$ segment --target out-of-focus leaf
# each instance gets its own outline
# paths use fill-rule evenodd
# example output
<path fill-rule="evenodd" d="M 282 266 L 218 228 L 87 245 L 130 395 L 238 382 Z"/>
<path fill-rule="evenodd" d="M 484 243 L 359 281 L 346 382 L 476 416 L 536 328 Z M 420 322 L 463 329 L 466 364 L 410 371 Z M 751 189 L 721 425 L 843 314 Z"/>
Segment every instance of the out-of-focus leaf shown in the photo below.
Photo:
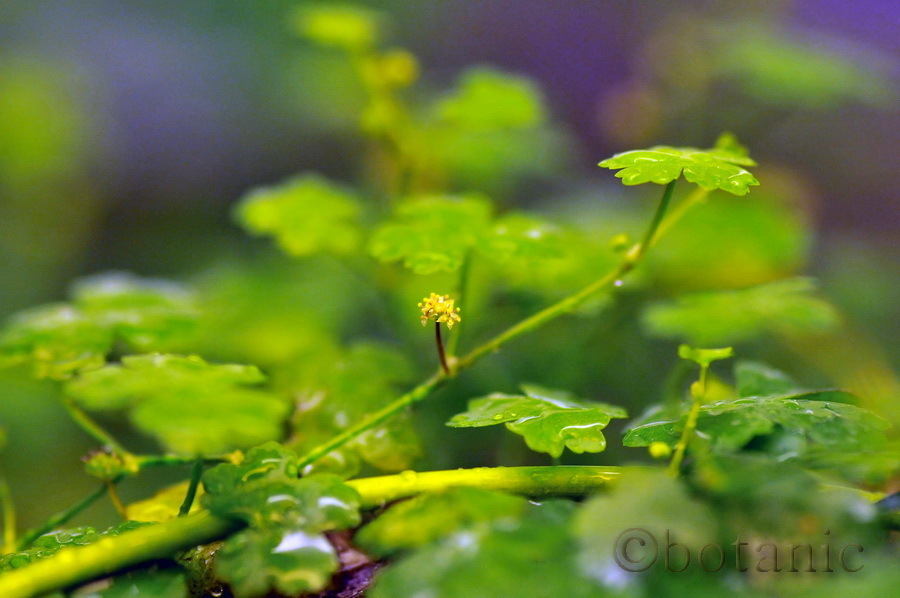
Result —
<path fill-rule="evenodd" d="M 606 447 L 606 440 L 601 430 L 609 423 L 610 419 L 627 417 L 625 410 L 619 407 L 603 403 L 582 401 L 563 391 L 547 389 L 534 385 L 522 385 L 525 395 L 509 395 L 498 393 L 470 401 L 469 410 L 453 417 L 446 425 L 453 427 L 481 427 L 506 423 L 507 429 L 524 437 L 527 445 L 533 450 L 547 453 L 554 457 L 559 457 L 566 447 L 577 453 L 603 451 Z"/>
<path fill-rule="evenodd" d="M 786 198 L 792 194 L 799 195 L 803 191 L 795 185 L 787 191 L 773 195 L 764 189 L 754 193 L 753 201 L 731 201 L 728 197 L 712 195 L 701 205 L 688 211 L 647 256 L 643 267 L 654 280 L 677 292 L 701 290 L 742 288 L 794 276 L 804 268 L 812 245 L 812 235 L 806 215 Z"/>
<path fill-rule="evenodd" d="M 852 395 L 835 391 L 820 391 L 779 397 L 761 397 L 743 398 L 720 401 L 701 406 L 696 429 L 705 438 L 709 439 L 714 450 L 729 452 L 739 450 L 756 437 L 782 432 L 798 439 L 803 445 L 798 449 L 805 449 L 805 443 L 850 451 L 876 447 L 884 443 L 884 431 L 890 426 L 887 421 L 867 410 L 834 400 L 852 400 Z M 648 446 L 653 442 L 664 442 L 673 446 L 677 442 L 684 425 L 686 415 L 671 419 L 671 413 L 666 413 L 661 420 L 658 413 L 651 413 L 631 426 L 623 441 L 626 446 Z"/>
<path fill-rule="evenodd" d="M 632 578 L 630 584 L 622 565 L 631 567 L 637 571 L 649 570 L 655 561 L 654 550 L 665 551 L 667 540 L 689 547 L 693 553 L 716 537 L 716 521 L 713 512 L 703 503 L 692 498 L 681 481 L 668 476 L 663 469 L 626 468 L 611 492 L 597 495 L 589 499 L 577 513 L 573 528 L 580 545 L 579 564 L 585 573 L 598 581 L 618 580 L 623 585 L 632 585 L 639 580 Z M 672 551 L 672 567 L 677 570 L 683 563 L 683 551 Z M 640 569 L 641 565 L 647 565 L 647 569 Z"/>
<path fill-rule="evenodd" d="M 227 539 L 217 557 L 216 570 L 219 576 L 230 583 L 239 596 L 260 596 L 273 589 L 288 594 L 319 590 L 326 586 L 339 564 L 333 547 L 322 532 L 357 526 L 360 521 L 358 493 L 335 476 L 319 474 L 298 478 L 297 454 L 273 442 L 248 451 L 242 464 L 220 464 L 204 473 L 203 481 L 206 492 L 202 503 L 218 516 L 238 518 L 250 524 L 249 528 Z"/>
<path fill-rule="evenodd" d="M 734 368 L 738 397 L 759 397 L 766 396 L 798 394 L 807 390 L 799 385 L 785 373 L 762 363 L 749 361 L 738 361 Z"/>
<path fill-rule="evenodd" d="M 293 29 L 300 35 L 321 45 L 337 47 L 350 51 L 363 51 L 373 46 L 378 41 L 381 18 L 377 12 L 348 4 L 314 4 L 301 6 L 295 11 L 292 21 Z"/>
<path fill-rule="evenodd" d="M 193 296 L 183 287 L 167 281 L 140 278 L 126 273 L 109 273 L 81 279 L 74 284 L 71 293 L 73 300 L 68 304 L 55 304 L 31 309 L 16 315 L 0 334 L 0 364 L 29 363 L 37 377 L 64 379 L 79 371 L 101 366 L 116 342 L 136 351 L 168 348 L 188 338 L 195 329 L 197 317 Z"/>
<path fill-rule="evenodd" d="M 364 527 L 355 535 L 355 541 L 370 553 L 382 557 L 400 551 L 424 546 L 451 534 L 461 532 L 480 522 L 487 522 L 503 518 L 516 518 L 521 515 L 528 503 L 525 498 L 476 488 L 456 487 L 441 493 L 423 494 L 393 506 Z"/>
<path fill-rule="evenodd" d="M 884 105 L 893 98 L 887 70 L 891 59 L 871 54 L 866 57 L 845 52 L 778 35 L 769 28 L 755 27 L 741 27 L 729 33 L 711 56 L 713 68 L 748 94 L 772 104 L 790 106 L 808 106 L 816 108 L 831 108 L 844 102 L 859 102 L 872 105 Z M 884 67 L 879 71 L 878 62 Z"/>
<path fill-rule="evenodd" d="M 756 338 L 767 332 L 801 333 L 806 332 L 823 332 L 833 329 L 838 324 L 838 314 L 829 303 L 812 295 L 814 288 L 813 282 L 806 278 L 793 278 L 739 290 L 687 294 L 673 301 L 651 304 L 643 314 L 642 322 L 648 331 L 658 336 L 687 339 L 696 345 L 718 345 L 731 344 Z"/>
<path fill-rule="evenodd" d="M 93 582 L 68 594 L 72 598 L 189 598 L 185 571 L 175 567 L 163 569 L 156 567 L 132 571 L 97 582 Z"/>
<path fill-rule="evenodd" d="M 478 246 L 479 251 L 492 260 L 501 264 L 516 260 L 526 261 L 561 257 L 563 254 L 561 237 L 557 228 L 539 219 L 523 213 L 510 213 L 496 220 L 490 229 L 481 239 Z"/>
<path fill-rule="evenodd" d="M 759 185 L 759 181 L 743 166 L 756 166 L 754 162 L 732 136 L 723 135 L 714 148 L 703 150 L 687 147 L 656 146 L 646 150 L 635 150 L 621 153 L 600 162 L 599 166 L 612 169 L 622 169 L 615 174 L 626 185 L 635 185 L 648 182 L 666 184 L 677 179 L 683 172 L 685 179 L 707 190 L 721 189 L 736 195 L 743 195 L 749 192 L 749 186 Z"/>
<path fill-rule="evenodd" d="M 115 536 L 142 527 L 154 524 L 143 522 L 128 521 L 117 525 L 101 532 L 92 527 L 80 527 L 53 531 L 37 538 L 29 549 L 23 551 L 0 556 L 0 573 L 14 569 L 22 568 L 35 561 L 46 558 L 54 554 L 60 549 L 66 547 L 87 545 L 95 542 L 104 537 Z"/>
<path fill-rule="evenodd" d="M 486 199 L 476 194 L 459 197 L 422 197 L 411 199 L 399 207 L 393 220 L 381 226 L 375 233 L 370 244 L 370 253 L 381 261 L 388 262 L 402 260 L 405 266 L 417 274 L 429 274 L 440 271 L 454 271 L 460 267 L 466 254 L 477 242 L 488 226 L 490 215 L 490 206 Z"/>
<path fill-rule="evenodd" d="M 679 358 L 691 361 L 699 365 L 708 367 L 712 362 L 731 358 L 734 354 L 733 347 L 711 349 L 705 348 L 695 348 L 684 344 L 679 347 L 678 352 Z"/>
<path fill-rule="evenodd" d="M 226 541 L 218 553 L 215 568 L 218 576 L 229 583 L 237 596 L 253 597 L 266 595 L 273 589 L 284 595 L 297 595 L 304 592 L 321 590 L 328 585 L 332 575 L 338 569 L 338 560 L 333 547 L 322 534 L 311 534 L 301 530 L 279 528 L 249 529 L 236 533 Z"/>
<path fill-rule="evenodd" d="M 239 448 L 245 448 L 280 436 L 282 422 L 288 411 L 288 403 L 279 396 L 251 387 L 264 381 L 264 375 L 254 366 L 208 364 L 199 357 L 152 354 L 123 357 L 121 364 L 105 366 L 85 373 L 67 383 L 66 392 L 87 409 L 101 410 L 129 408 L 131 419 L 138 428 L 156 437 L 171 451 L 182 454 L 216 454 Z"/>
<path fill-rule="evenodd" d="M 292 425 L 295 438 L 290 445 L 299 451 L 308 450 L 383 406 L 388 399 L 398 395 L 398 383 L 406 381 L 411 377 L 411 370 L 405 358 L 392 348 L 374 343 L 360 343 L 307 371 L 295 390 L 300 397 Z M 341 450 L 342 454 L 333 456 L 336 473 L 353 474 L 355 460 L 347 451 L 354 453 L 370 464 L 383 470 L 398 471 L 408 467 L 412 459 L 421 453 L 420 441 L 407 414 L 393 419 L 358 437 Z M 325 463 L 314 467 L 318 472 Z"/>
<path fill-rule="evenodd" d="M 291 179 L 280 185 L 255 190 L 246 195 L 236 207 L 235 216 L 250 233 L 273 236 L 284 251 L 293 256 L 305 256 L 319 252 L 346 254 L 353 252 L 359 245 L 361 232 L 358 220 L 361 208 L 357 199 L 353 194 L 317 175 L 303 175 Z"/>
<path fill-rule="evenodd" d="M 572 504 L 551 502 L 530 509 L 524 517 L 499 519 L 457 532 L 436 543 L 428 545 L 379 573 L 371 593 L 374 598 L 391 598 L 401 596 L 428 596 L 436 598 L 523 596 L 535 598 L 583 598 L 604 595 L 599 588 L 585 579 L 575 565 L 575 545 L 567 530 L 572 511 Z"/>
<path fill-rule="evenodd" d="M 536 86 L 528 79 L 484 67 L 476 67 L 466 71 L 462 77 L 457 92 L 442 99 L 435 107 L 438 119 L 445 121 L 456 127 L 477 130 L 490 130 L 508 128 L 523 128 L 539 126 L 545 119 L 543 101 Z"/>

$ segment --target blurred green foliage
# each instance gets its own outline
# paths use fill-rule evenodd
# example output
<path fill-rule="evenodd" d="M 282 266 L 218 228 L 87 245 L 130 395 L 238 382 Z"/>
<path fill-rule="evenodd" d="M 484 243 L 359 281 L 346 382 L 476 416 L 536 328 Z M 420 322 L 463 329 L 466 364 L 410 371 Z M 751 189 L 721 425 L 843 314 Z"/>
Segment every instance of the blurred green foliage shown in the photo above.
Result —
<path fill-rule="evenodd" d="M 192 457 L 250 449 L 205 472 L 203 504 L 214 514 L 246 524 L 217 550 L 215 575 L 242 596 L 323 590 L 342 563 L 331 532 L 360 525 L 359 495 L 342 481 L 365 471 L 540 462 L 495 424 L 522 436 L 530 450 L 577 462 L 627 462 L 637 454 L 618 447 L 610 421 L 652 407 L 628 426 L 624 446 L 675 445 L 688 420 L 685 370 L 676 361 L 673 341 L 704 347 L 731 344 L 740 357 L 733 383 L 713 375 L 698 416 L 681 479 L 629 464 L 617 488 L 578 505 L 567 500 L 528 505 L 523 498 L 466 487 L 391 506 L 360 531 L 357 541 L 391 563 L 378 577 L 371 595 L 496 596 L 524 586 L 548 596 L 645 595 L 795 594 L 824 583 L 650 574 L 625 580 L 610 562 L 615 536 L 631 524 L 672 532 L 689 550 L 745 532 L 751 540 L 820 541 L 825 528 L 847 541 L 864 542 L 880 573 L 864 582 L 877 589 L 892 572 L 880 562 L 885 526 L 875 506 L 850 489 L 823 489 L 820 483 L 886 485 L 900 470 L 897 444 L 885 435 L 899 385 L 882 350 L 862 336 L 844 337 L 855 315 L 871 326 L 893 308 L 882 262 L 860 250 L 826 286 L 840 290 L 839 306 L 802 274 L 811 262 L 814 230 L 801 185 L 766 186 L 771 163 L 760 168 L 731 134 L 708 149 L 655 145 L 602 160 L 627 185 L 686 181 L 702 188 L 690 195 L 679 182 L 673 204 L 648 248 L 634 245 L 649 214 L 639 192 L 592 181 L 547 185 L 572 174 L 572 136 L 554 116 L 546 95 L 529 78 L 482 65 L 463 71 L 448 88 L 423 75 L 413 53 L 389 45 L 390 18 L 369 8 L 304 3 L 290 16 L 305 101 L 289 110 L 325 115 L 310 129 L 352 139 L 344 156 L 354 176 L 303 174 L 250 191 L 232 208 L 235 221 L 251 235 L 273 237 L 276 245 L 246 242 L 222 250 L 212 265 L 183 247 L 187 285 L 117 273 L 84 278 L 72 285 L 71 300 L 21 311 L 0 331 L 0 363 L 18 368 L 5 383 L 19 399 L 3 415 L 12 446 L 46 450 L 19 426 L 51 403 L 28 405 L 38 393 L 13 376 L 28 372 L 60 383 L 52 392 L 89 411 L 130 449 Z M 87 119 L 46 78 L 0 62 L 0 192 L 15 198 L 0 205 L 0 240 L 15 256 L 36 244 L 18 232 L 72 224 L 44 250 L 46 269 L 34 273 L 36 286 L 47 286 L 92 225 L 93 194 L 60 208 L 86 188 L 81 152 Z M 716 43 L 693 50 L 709 59 L 690 72 L 670 67 L 678 52 L 647 64 L 651 91 L 684 98 L 722 82 L 761 101 L 795 109 L 825 110 L 850 101 L 882 106 L 891 96 L 875 73 L 855 71 L 855 64 L 756 30 L 711 29 Z M 522 335 L 439 391 L 434 401 L 380 423 L 298 472 L 298 457 L 366 419 L 438 368 L 431 337 L 420 328 L 415 302 L 434 291 L 457 298 L 463 320 L 445 342 L 451 360 L 612 271 L 611 290 L 571 307 L 569 315 Z M 139 595 L 178 593 L 184 572 L 169 570 L 116 577 L 105 596 L 135 588 Z M 727 107 L 706 120 L 695 103 L 671 101 L 654 116 L 674 122 L 711 122 L 734 116 Z M 62 531 L 34 543 L 48 554 L 16 553 L 2 561 L 14 567 L 51 555 Z M 872 303 L 848 282 L 859 264 L 871 268 Z M 726 353 L 700 348 L 681 352 L 705 368 Z M 754 117 L 750 110 L 734 119 L 742 140 Z M 20 229 L 34 213 L 41 226 Z M 1 306 L 18 306 L 26 292 Z M 648 260 L 627 262 L 646 249 Z"/>

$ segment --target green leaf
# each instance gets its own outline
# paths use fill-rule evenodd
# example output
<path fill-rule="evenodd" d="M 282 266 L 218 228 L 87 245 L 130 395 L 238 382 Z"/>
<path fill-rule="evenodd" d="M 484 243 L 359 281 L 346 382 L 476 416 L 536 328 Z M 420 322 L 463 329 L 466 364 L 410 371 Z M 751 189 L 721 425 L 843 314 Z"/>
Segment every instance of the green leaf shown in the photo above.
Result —
<path fill-rule="evenodd" d="M 459 89 L 453 94 L 436 103 L 435 110 L 438 118 L 456 127 L 467 129 L 488 131 L 497 129 L 537 127 L 546 119 L 542 96 L 531 80 L 485 67 L 475 67 L 464 72 L 459 83 Z"/>
<path fill-rule="evenodd" d="M 720 401 L 701 406 L 697 422 L 697 432 L 709 439 L 714 450 L 726 452 L 738 451 L 756 437 L 782 433 L 797 439 L 802 444 L 791 446 L 802 451 L 807 443 L 849 451 L 880 446 L 885 441 L 883 432 L 891 424 L 868 410 L 834 400 L 853 400 L 852 395 L 836 391 L 819 391 L 779 397 L 743 398 Z M 651 413 L 632 425 L 622 441 L 627 446 L 648 446 L 653 442 L 663 442 L 675 446 L 685 422 L 686 414 L 676 418 L 670 411 Z"/>
<path fill-rule="evenodd" d="M 807 390 L 798 385 L 792 378 L 785 373 L 762 363 L 747 361 L 737 361 L 734 370 L 738 396 L 743 397 L 798 394 Z"/>
<path fill-rule="evenodd" d="M 498 393 L 470 401 L 469 410 L 453 417 L 446 425 L 453 427 L 481 427 L 505 423 L 507 429 L 524 437 L 527 445 L 534 451 L 547 453 L 558 458 L 567 447 L 575 453 L 600 452 L 606 448 L 606 439 L 601 431 L 609 422 L 611 418 L 622 418 L 627 416 L 625 409 L 604 403 L 581 401 L 563 391 L 546 389 L 536 385 L 522 385 L 525 395 L 509 395 Z"/>
<path fill-rule="evenodd" d="M 551 598 L 555 597 L 582 598 L 605 595 L 581 575 L 575 563 L 575 545 L 567 530 L 571 517 L 572 503 L 550 502 L 528 510 L 526 516 L 502 518 L 454 533 L 437 543 L 428 545 L 380 572 L 370 593 L 373 598 L 392 598 L 402 596 L 427 596 L 435 598 L 527 596 L 534 598 Z"/>
<path fill-rule="evenodd" d="M 312 533 L 352 527 L 359 524 L 359 494 L 336 476 L 325 474 L 318 474 L 298 478 L 297 454 L 274 442 L 268 442 L 247 452 L 241 464 L 220 464 L 206 471 L 203 476 L 204 489 L 203 504 L 215 514 L 224 517 L 238 518 L 258 528 L 277 526 L 296 528 Z"/>
<path fill-rule="evenodd" d="M 284 251 L 290 255 L 299 257 L 321 252 L 348 254 L 356 250 L 359 245 L 361 234 L 359 219 L 361 208 L 357 198 L 352 194 L 318 175 L 310 174 L 293 178 L 279 185 L 255 190 L 246 195 L 236 207 L 235 217 L 252 234 L 273 236 Z"/>
<path fill-rule="evenodd" d="M 37 377 L 65 379 L 77 372 L 102 366 L 116 342 L 135 351 L 156 350 L 178 345 L 194 332 L 197 316 L 193 296 L 183 287 L 167 281 L 140 278 L 126 273 L 108 273 L 82 279 L 73 284 L 71 294 L 74 300 L 68 304 L 59 303 L 30 309 L 15 316 L 0 334 L 0 365 L 29 364 Z"/>
<path fill-rule="evenodd" d="M 661 469 L 626 467 L 612 491 L 591 497 L 578 512 L 572 526 L 580 545 L 580 566 L 591 578 L 602 581 L 616 574 L 620 576 L 627 573 L 618 562 L 622 560 L 621 548 L 627 550 L 632 565 L 654 564 L 643 560 L 643 556 L 652 556 L 654 538 L 661 552 L 665 550 L 666 539 L 688 546 L 695 555 L 698 549 L 716 538 L 716 517 L 705 504 L 693 498 L 680 480 L 674 479 Z M 630 545 L 622 543 L 630 537 L 636 538 Z M 673 550 L 673 557 L 680 558 L 682 553 Z M 680 567 L 681 562 L 673 562 L 672 567 Z"/>
<path fill-rule="evenodd" d="M 226 541 L 217 555 L 215 569 L 219 577 L 230 584 L 236 596 L 253 597 L 267 595 L 273 588 L 283 595 L 297 595 L 304 592 L 320 590 L 327 586 L 338 567 L 338 560 L 333 547 L 323 535 L 281 528 L 269 529 L 247 529 L 235 534 Z"/>
<path fill-rule="evenodd" d="M 305 452 L 385 405 L 385 398 L 399 395 L 399 384 L 410 380 L 412 373 L 410 365 L 403 355 L 389 346 L 371 342 L 361 342 L 345 350 L 338 351 L 327 360 L 316 362 L 313 367 L 304 372 L 293 391 L 298 396 L 297 409 L 291 422 L 291 429 L 295 433 L 290 445 L 299 452 Z M 382 470 L 399 471 L 409 467 L 413 459 L 421 454 L 421 442 L 408 413 L 400 415 L 359 436 L 332 456 L 331 467 L 323 469 L 324 463 L 313 464 L 311 471 L 328 471 L 348 475 L 356 473 L 359 458 Z"/>
<path fill-rule="evenodd" d="M 666 184 L 677 179 L 683 172 L 685 179 L 707 190 L 721 189 L 736 195 L 745 195 L 751 186 L 758 185 L 759 181 L 743 167 L 757 165 L 731 135 L 722 135 L 714 148 L 705 150 L 689 147 L 656 146 L 645 150 L 635 150 L 617 154 L 599 163 L 601 167 L 621 170 L 615 174 L 626 185 L 635 185 L 648 182 Z"/>
<path fill-rule="evenodd" d="M 503 518 L 519 517 L 529 502 L 521 497 L 477 488 L 457 487 L 440 493 L 423 494 L 393 506 L 361 529 L 355 536 L 355 541 L 368 552 L 380 557 L 388 556 L 396 552 L 424 546 L 441 539 L 453 533 L 468 529 L 481 522 L 487 522 Z"/>
<path fill-rule="evenodd" d="M 830 331 L 838 324 L 838 314 L 829 303 L 812 295 L 815 286 L 809 278 L 793 278 L 739 290 L 695 293 L 684 295 L 673 301 L 652 304 L 643 313 L 642 322 L 646 329 L 654 335 L 673 338 L 685 338 L 696 345 L 725 345 L 754 339 L 767 332 L 780 332 L 790 334 Z"/>
<path fill-rule="evenodd" d="M 490 215 L 490 206 L 486 198 L 473 194 L 459 197 L 429 196 L 414 198 L 400 205 L 393 219 L 376 230 L 369 247 L 371 255 L 384 262 L 401 261 L 416 274 L 429 274 L 440 271 L 453 272 L 460 267 L 466 254 L 478 241 L 488 226 Z"/>
<path fill-rule="evenodd" d="M 509 213 L 496 220 L 479 242 L 478 246 L 479 252 L 498 264 L 523 263 L 552 258 L 560 258 L 563 254 L 562 239 L 558 228 L 533 216 L 522 213 Z"/>
<path fill-rule="evenodd" d="M 734 354 L 733 347 L 711 349 L 695 348 L 684 344 L 679 346 L 678 352 L 679 358 L 691 361 L 703 367 L 708 367 L 712 362 L 731 358 Z"/>
<path fill-rule="evenodd" d="M 250 524 L 250 528 L 227 539 L 217 557 L 216 570 L 220 577 L 232 585 L 237 595 L 256 596 L 264 594 L 273 588 L 287 595 L 320 590 L 326 586 L 339 564 L 334 548 L 321 532 L 359 526 L 359 494 L 336 476 L 319 474 L 298 478 L 297 454 L 276 443 L 271 442 L 248 451 L 241 464 L 220 464 L 204 472 L 203 481 L 206 491 L 202 503 L 218 516 L 237 518 Z"/>
<path fill-rule="evenodd" d="M 293 28 L 298 34 L 320 45 L 338 47 L 352 52 L 363 51 L 374 46 L 379 37 L 380 17 L 378 12 L 347 4 L 304 5 L 295 11 L 292 21 Z"/>
<path fill-rule="evenodd" d="M 69 594 L 69 598 L 189 598 L 186 575 L 183 569 L 175 567 L 164 568 L 154 567 L 140 569 L 115 576 L 99 582 L 92 582 Z"/>
<path fill-rule="evenodd" d="M 288 411 L 288 403 L 280 397 L 265 391 L 248 387 L 260 384 L 266 378 L 256 367 L 241 365 L 212 365 L 195 356 L 149 354 L 123 357 L 121 364 L 110 365 L 84 373 L 66 384 L 65 391 L 84 407 L 92 410 L 129 409 L 130 418 L 139 429 L 156 437 L 168 450 L 182 454 L 216 454 L 239 448 L 245 448 L 280 436 L 282 422 Z"/>

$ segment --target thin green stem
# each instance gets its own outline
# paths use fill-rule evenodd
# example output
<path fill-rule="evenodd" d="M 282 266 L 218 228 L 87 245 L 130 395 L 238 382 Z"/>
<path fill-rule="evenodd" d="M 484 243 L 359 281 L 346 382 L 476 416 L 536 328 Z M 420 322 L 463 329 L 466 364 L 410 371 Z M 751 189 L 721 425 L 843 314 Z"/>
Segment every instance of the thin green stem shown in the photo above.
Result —
<path fill-rule="evenodd" d="M 709 368 L 709 364 L 701 364 L 700 375 L 697 391 L 692 390 L 692 404 L 681 436 L 676 446 L 675 452 L 668 468 L 668 472 L 671 476 L 676 477 L 680 474 L 681 467 L 684 457 L 687 448 L 695 431 L 701 406 L 705 397 L 707 388 L 707 376 Z"/>
<path fill-rule="evenodd" d="M 166 467 L 193 465 L 198 461 L 199 458 L 170 455 L 136 455 L 134 461 L 139 468 L 159 466 Z M 205 465 L 212 465 L 230 461 L 229 457 L 224 456 L 207 456 L 199 459 Z"/>
<path fill-rule="evenodd" d="M 169 557 L 181 550 L 220 539 L 241 528 L 242 523 L 217 517 L 206 510 L 102 539 L 87 546 L 63 548 L 51 556 L 0 576 L 0 596 L 7 598 L 25 598 L 73 586 L 142 562 Z M 373 508 L 389 502 L 428 491 L 438 491 L 456 486 L 468 486 L 516 493 L 538 498 L 553 496 L 582 496 L 608 487 L 621 473 L 617 467 L 564 466 L 560 467 L 499 467 L 417 473 L 407 472 L 397 475 L 352 480 L 347 483 L 360 493 L 362 508 Z"/>
<path fill-rule="evenodd" d="M 424 399 L 429 396 L 431 392 L 444 383 L 449 377 L 440 369 L 436 374 L 418 386 L 378 411 L 369 414 L 357 423 L 325 442 L 313 448 L 299 459 L 298 466 L 301 471 L 307 466 L 336 449 L 394 416 L 411 405 Z"/>
<path fill-rule="evenodd" d="M 22 550 L 28 548 L 35 539 L 44 534 L 64 524 L 76 515 L 105 495 L 107 491 L 107 484 L 102 484 L 95 490 L 73 505 L 62 511 L 52 516 L 40 525 L 26 531 L 18 541 L 16 547 L 17 550 Z M 125 476 L 121 476 L 112 481 L 115 483 Z"/>
<path fill-rule="evenodd" d="M 3 533 L 1 550 L 3 554 L 14 552 L 16 544 L 16 514 L 15 507 L 10 488 L 5 478 L 0 477 L 0 511 L 2 511 Z"/>
<path fill-rule="evenodd" d="M 299 465 L 301 470 L 325 455 L 373 428 L 416 402 L 423 400 L 435 389 L 463 369 L 473 365 L 482 358 L 496 351 L 507 342 L 540 327 L 550 321 L 575 309 L 603 289 L 613 285 L 636 266 L 647 252 L 640 250 L 641 245 L 636 245 L 637 249 L 629 253 L 617 267 L 607 274 L 578 292 L 538 312 L 514 325 L 455 361 L 452 371 L 443 368 L 431 378 L 378 411 L 364 418 L 328 441 L 314 448 L 300 458 Z M 673 184 L 668 184 L 665 189 L 662 198 L 644 239 L 651 244 L 657 237 L 656 232 L 666 223 L 665 214 L 671 199 Z"/>
<path fill-rule="evenodd" d="M 87 434 L 96 440 L 102 445 L 108 447 L 115 453 L 122 458 L 131 457 L 131 453 L 110 434 L 106 431 L 80 408 L 75 403 L 71 398 L 64 396 L 62 400 L 63 404 L 71 417 Z"/>
<path fill-rule="evenodd" d="M 204 467 L 204 460 L 200 457 L 196 458 L 192 467 L 188 490 L 184 500 L 179 509 L 179 516 L 184 516 L 188 514 L 194 502 L 203 471 Z"/>
<path fill-rule="evenodd" d="M 656 234 L 661 224 L 670 204 L 676 181 L 677 179 L 668 183 L 665 188 L 650 225 L 646 231 L 644 236 L 638 247 L 637 253 L 632 260 L 636 261 L 640 261 L 652 245 Z"/>

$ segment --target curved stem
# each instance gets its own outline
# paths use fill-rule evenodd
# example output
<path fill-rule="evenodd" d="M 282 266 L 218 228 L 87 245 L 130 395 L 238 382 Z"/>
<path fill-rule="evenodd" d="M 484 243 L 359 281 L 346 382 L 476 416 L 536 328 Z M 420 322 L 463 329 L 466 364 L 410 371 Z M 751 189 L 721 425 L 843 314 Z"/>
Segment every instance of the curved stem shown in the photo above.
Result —
<path fill-rule="evenodd" d="M 76 585 L 138 563 L 156 559 L 167 558 L 181 550 L 220 539 L 243 527 L 240 522 L 216 517 L 206 510 L 102 539 L 87 546 L 63 548 L 50 557 L 0 576 L 0 596 L 7 598 L 25 598 Z M 369 508 L 427 491 L 437 491 L 456 486 L 471 486 L 517 493 L 535 497 L 584 495 L 606 487 L 619 475 L 620 469 L 614 467 L 565 466 L 561 467 L 537 467 L 485 468 L 417 473 L 407 472 L 398 475 L 352 480 L 347 483 L 360 493 L 362 508 Z"/>
<path fill-rule="evenodd" d="M 204 461 L 202 457 L 196 458 L 192 467 L 190 480 L 187 493 L 183 502 L 179 509 L 179 516 L 184 516 L 189 513 L 194 501 L 201 478 L 203 471 Z"/>
<path fill-rule="evenodd" d="M 389 419 L 409 406 L 426 398 L 435 389 L 445 382 L 449 378 L 441 369 L 437 374 L 378 411 L 369 414 L 357 423 L 325 442 L 313 448 L 299 459 L 298 466 L 301 471 L 320 458 Z"/>
<path fill-rule="evenodd" d="M 131 456 L 131 453 L 112 436 L 97 423 L 70 398 L 64 396 L 62 399 L 63 404 L 71 417 L 85 432 L 104 446 L 108 447 L 119 456 L 123 458 Z"/>
<path fill-rule="evenodd" d="M 102 484 L 94 491 L 73 505 L 49 518 L 40 525 L 26 531 L 19 540 L 16 545 L 16 550 L 22 550 L 28 548 L 35 539 L 44 534 L 65 523 L 99 499 L 105 495 L 108 489 L 106 484 Z M 117 482 L 124 476 L 120 476 L 113 480 L 113 484 Z"/>
<path fill-rule="evenodd" d="M 700 410 L 704 398 L 706 394 L 709 364 L 701 364 L 700 375 L 698 383 L 698 389 L 695 393 L 692 389 L 692 405 L 690 410 L 681 436 L 676 446 L 676 449 L 668 469 L 668 473 L 673 477 L 677 477 L 680 473 L 681 466 L 686 450 L 695 431 Z"/>
<path fill-rule="evenodd" d="M 299 459 L 299 466 L 301 470 L 325 455 L 375 427 L 414 403 L 423 400 L 436 388 L 463 369 L 471 366 L 487 355 L 494 352 L 510 340 L 527 333 L 560 316 L 572 311 L 604 288 L 613 285 L 638 264 L 646 253 L 646 249 L 641 249 L 644 243 L 654 243 L 663 229 L 671 226 L 672 220 L 665 217 L 670 201 L 674 184 L 670 183 L 666 188 L 642 243 L 636 245 L 616 268 L 578 292 L 528 317 L 487 341 L 456 361 L 452 371 L 443 368 L 431 378 L 378 411 L 364 418 L 327 442 L 314 448 Z M 686 210 L 679 212 L 679 218 Z"/>

